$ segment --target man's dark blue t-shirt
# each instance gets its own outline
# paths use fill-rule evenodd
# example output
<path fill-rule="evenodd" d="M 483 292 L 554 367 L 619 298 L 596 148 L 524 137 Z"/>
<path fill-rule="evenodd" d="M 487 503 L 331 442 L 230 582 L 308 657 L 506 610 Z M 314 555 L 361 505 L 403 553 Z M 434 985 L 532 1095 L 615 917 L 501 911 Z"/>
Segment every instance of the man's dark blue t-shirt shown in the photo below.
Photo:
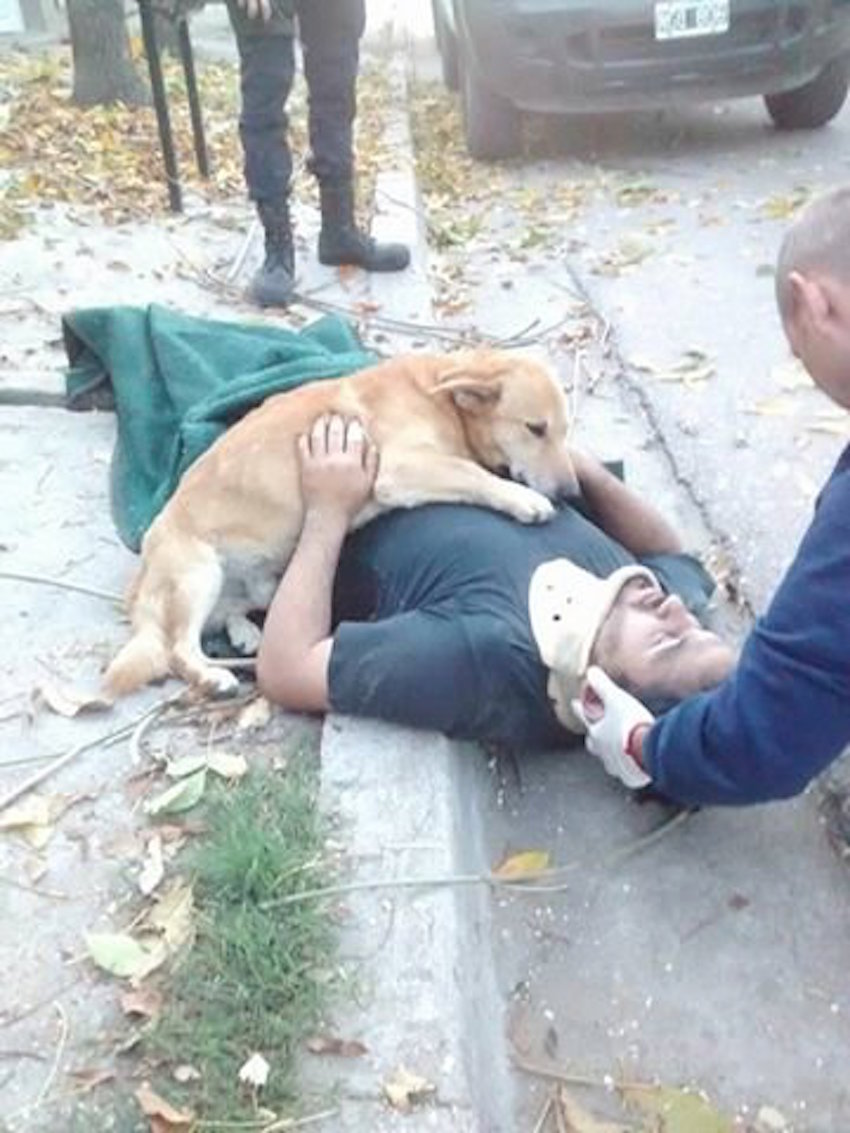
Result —
<path fill-rule="evenodd" d="M 547 694 L 548 674 L 540 659 L 529 621 L 528 596 L 531 576 L 539 564 L 562 556 L 601 578 L 622 566 L 640 561 L 654 571 L 664 587 L 678 593 L 695 614 L 703 611 L 714 584 L 698 561 L 686 555 L 665 555 L 637 560 L 574 508 L 564 508 L 547 524 L 528 527 L 495 512 L 468 506 L 431 505 L 380 517 L 348 539 L 338 571 L 334 605 L 335 631 L 329 671 L 329 700 L 336 711 L 441 731 L 451 736 L 519 747 L 544 747 L 562 743 L 570 737 L 556 718 Z"/>

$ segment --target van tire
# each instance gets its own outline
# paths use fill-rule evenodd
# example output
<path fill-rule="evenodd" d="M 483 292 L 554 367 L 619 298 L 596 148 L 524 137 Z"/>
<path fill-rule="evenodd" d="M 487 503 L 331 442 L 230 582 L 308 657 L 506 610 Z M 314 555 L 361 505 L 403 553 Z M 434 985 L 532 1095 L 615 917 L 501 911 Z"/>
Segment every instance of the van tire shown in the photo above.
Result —
<path fill-rule="evenodd" d="M 793 90 L 765 96 L 766 107 L 776 127 L 782 130 L 803 130 L 816 129 L 825 125 L 837 115 L 843 106 L 848 92 L 848 57 L 842 57 L 830 63 L 810 82 Z"/>
<path fill-rule="evenodd" d="M 519 110 L 509 101 L 486 86 L 475 72 L 471 64 L 466 60 L 461 68 L 461 97 L 464 132 L 467 150 L 474 159 L 489 161 L 514 157 L 520 154 L 522 147 L 522 119 Z"/>

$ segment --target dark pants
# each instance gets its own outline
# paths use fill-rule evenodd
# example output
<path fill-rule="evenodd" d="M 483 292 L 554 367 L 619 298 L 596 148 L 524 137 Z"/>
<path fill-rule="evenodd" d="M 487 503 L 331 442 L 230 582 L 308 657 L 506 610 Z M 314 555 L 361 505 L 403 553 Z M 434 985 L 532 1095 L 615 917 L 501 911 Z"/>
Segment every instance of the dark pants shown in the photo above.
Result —
<path fill-rule="evenodd" d="M 309 99 L 310 170 L 321 180 L 338 183 L 353 176 L 353 124 L 356 111 L 356 83 L 359 60 L 359 42 L 365 26 L 365 0 L 295 0 Z M 292 170 L 292 158 L 287 135 L 288 121 L 285 108 L 294 77 L 294 39 L 289 32 L 273 22 L 265 26 L 261 20 L 249 21 L 234 0 L 227 1 L 240 55 L 242 106 L 239 126 L 244 155 L 244 171 L 250 199 L 260 202 L 279 202 L 288 193 Z"/>

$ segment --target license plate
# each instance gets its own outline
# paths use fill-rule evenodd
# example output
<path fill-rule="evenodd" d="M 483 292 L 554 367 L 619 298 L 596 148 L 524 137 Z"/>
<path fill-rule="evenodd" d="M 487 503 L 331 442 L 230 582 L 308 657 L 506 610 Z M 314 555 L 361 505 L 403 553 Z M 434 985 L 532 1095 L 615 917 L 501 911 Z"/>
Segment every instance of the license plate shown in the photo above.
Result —
<path fill-rule="evenodd" d="M 655 5 L 655 39 L 664 40 L 690 37 L 718 35 L 728 32 L 730 27 L 730 0 L 660 0 Z"/>

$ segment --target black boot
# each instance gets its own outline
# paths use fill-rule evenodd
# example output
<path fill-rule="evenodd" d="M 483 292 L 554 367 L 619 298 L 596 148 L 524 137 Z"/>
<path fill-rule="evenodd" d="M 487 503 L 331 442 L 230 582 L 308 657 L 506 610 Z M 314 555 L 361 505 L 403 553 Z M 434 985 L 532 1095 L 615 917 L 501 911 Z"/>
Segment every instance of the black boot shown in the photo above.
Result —
<path fill-rule="evenodd" d="M 249 294 L 253 301 L 262 306 L 288 306 L 294 291 L 294 253 L 292 232 L 288 201 L 284 200 L 275 203 L 257 202 L 257 209 L 265 234 L 265 261 L 252 280 Z"/>
<path fill-rule="evenodd" d="M 355 265 L 371 272 L 386 272 L 404 270 L 410 263 L 410 254 L 408 248 L 401 244 L 380 244 L 357 229 L 354 214 L 354 194 L 352 181 L 320 182 L 321 213 L 322 223 L 318 248 L 319 259 L 322 264 L 332 266 Z"/>

